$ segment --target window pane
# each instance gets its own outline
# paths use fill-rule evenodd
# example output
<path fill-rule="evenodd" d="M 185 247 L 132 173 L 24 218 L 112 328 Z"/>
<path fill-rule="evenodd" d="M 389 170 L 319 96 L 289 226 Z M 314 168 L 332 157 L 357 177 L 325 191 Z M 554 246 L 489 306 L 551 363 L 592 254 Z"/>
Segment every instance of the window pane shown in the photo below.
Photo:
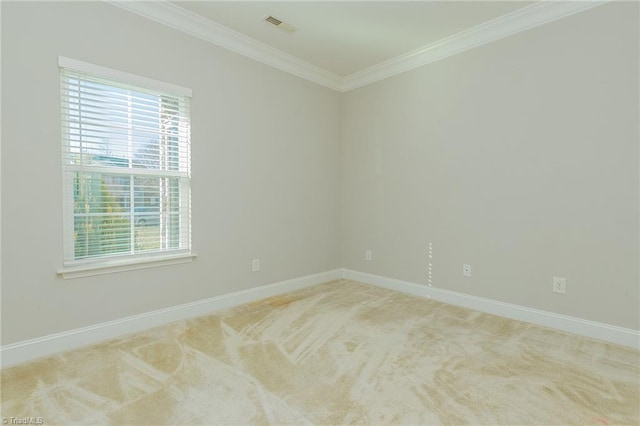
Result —
<path fill-rule="evenodd" d="M 83 258 L 130 252 L 130 221 L 129 216 L 130 194 L 130 179 L 126 176 L 92 173 L 76 173 L 74 177 L 74 245 L 76 258 Z"/>
<path fill-rule="evenodd" d="M 134 177 L 134 203 L 135 247 L 136 251 L 143 251 L 163 249 L 180 249 L 180 237 L 181 233 L 180 224 L 179 179 L 167 177 Z"/>
<path fill-rule="evenodd" d="M 130 222 L 127 216 L 76 216 L 74 222 L 74 238 L 75 258 L 79 259 L 109 255 L 126 254 L 130 253 Z"/>
<path fill-rule="evenodd" d="M 180 179 L 176 178 L 169 178 L 167 184 L 167 201 L 170 208 L 169 209 L 170 214 L 167 221 L 168 225 L 168 248 L 178 248 L 181 243 L 180 238 L 181 232 L 186 232 L 181 227 L 180 218 L 184 209 L 181 210 L 180 199 Z"/>
<path fill-rule="evenodd" d="M 130 208 L 130 177 L 125 175 L 94 173 L 86 173 L 76 172 L 74 178 L 74 215 L 91 214 L 105 214 L 128 215 Z"/>
<path fill-rule="evenodd" d="M 161 208 L 160 189 L 160 184 L 161 178 L 156 177 L 136 176 L 134 179 L 134 216 L 135 224 L 139 226 L 155 226 L 159 225 Z"/>

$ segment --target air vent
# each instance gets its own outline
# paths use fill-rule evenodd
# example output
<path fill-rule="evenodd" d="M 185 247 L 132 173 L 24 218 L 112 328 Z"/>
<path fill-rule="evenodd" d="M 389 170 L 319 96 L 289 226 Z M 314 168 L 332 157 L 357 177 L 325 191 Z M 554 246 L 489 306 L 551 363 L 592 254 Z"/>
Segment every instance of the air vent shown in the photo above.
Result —
<path fill-rule="evenodd" d="M 298 29 L 293 26 L 271 15 L 268 16 L 264 18 L 264 20 L 269 23 L 288 33 L 292 33 L 296 31 Z"/>
<path fill-rule="evenodd" d="M 283 23 L 282 22 L 282 21 L 272 16 L 269 16 L 265 18 L 266 21 L 276 26 L 278 26 Z"/>

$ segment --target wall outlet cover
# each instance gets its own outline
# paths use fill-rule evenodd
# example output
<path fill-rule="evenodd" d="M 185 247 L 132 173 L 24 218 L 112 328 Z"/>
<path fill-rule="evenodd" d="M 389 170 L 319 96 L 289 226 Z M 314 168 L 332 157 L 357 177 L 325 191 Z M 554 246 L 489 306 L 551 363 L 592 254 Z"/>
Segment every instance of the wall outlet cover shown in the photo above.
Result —
<path fill-rule="evenodd" d="M 554 293 L 561 294 L 566 294 L 566 278 L 560 277 L 553 277 L 553 285 L 552 290 Z"/>
<path fill-rule="evenodd" d="M 463 264 L 463 276 L 467 277 L 471 277 L 471 274 L 472 270 L 471 265 L 467 264 Z"/>
<path fill-rule="evenodd" d="M 365 260 L 367 261 L 371 261 L 372 259 L 372 250 L 366 250 L 365 253 Z"/>

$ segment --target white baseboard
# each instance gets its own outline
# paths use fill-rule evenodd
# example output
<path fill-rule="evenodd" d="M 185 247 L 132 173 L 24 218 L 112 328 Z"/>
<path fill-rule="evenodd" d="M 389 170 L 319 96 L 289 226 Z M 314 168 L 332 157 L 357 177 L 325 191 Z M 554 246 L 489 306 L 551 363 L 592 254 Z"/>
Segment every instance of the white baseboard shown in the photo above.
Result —
<path fill-rule="evenodd" d="M 130 334 L 181 320 L 202 316 L 224 309 L 341 278 L 353 280 L 409 294 L 427 298 L 492 314 L 626 346 L 640 350 L 640 331 L 577 318 L 436 288 L 414 283 L 346 269 L 338 269 L 231 293 L 103 323 L 15 343 L 0 347 L 0 360 L 3 368 Z"/>
<path fill-rule="evenodd" d="M 582 319 L 488 299 L 414 283 L 346 269 L 342 269 L 342 278 L 361 282 L 409 294 L 433 299 L 442 302 L 504 317 L 555 329 L 583 336 L 626 346 L 636 349 L 640 349 L 640 331 Z"/>
<path fill-rule="evenodd" d="M 128 317 L 103 323 L 15 343 L 0 347 L 0 357 L 2 368 L 15 365 L 39 358 L 97 343 L 173 322 L 205 315 L 221 310 L 269 297 L 338 279 L 342 277 L 342 270 L 334 270 L 326 272 L 302 277 L 227 294 Z"/>

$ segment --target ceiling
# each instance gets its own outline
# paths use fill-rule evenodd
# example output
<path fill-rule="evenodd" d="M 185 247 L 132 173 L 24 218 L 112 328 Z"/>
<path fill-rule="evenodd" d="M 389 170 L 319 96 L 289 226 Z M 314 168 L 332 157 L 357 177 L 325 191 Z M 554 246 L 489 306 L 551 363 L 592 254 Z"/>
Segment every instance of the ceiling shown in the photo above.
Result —
<path fill-rule="evenodd" d="M 116 6 L 318 84 L 344 92 L 399 74 L 447 57 L 580 12 L 605 3 L 611 0 L 567 1 L 361 1 L 195 1 L 162 0 L 146 1 L 105 0 Z M 294 33 L 289 33 L 264 21 L 269 14 L 298 29 Z"/>
<path fill-rule="evenodd" d="M 425 46 L 466 29 L 473 27 L 529 5 L 534 2 L 504 1 L 346 1 L 339 2 L 317 1 L 279 2 L 263 1 L 179 1 L 174 4 L 337 75 L 343 77 Z M 297 31 L 291 34 L 263 20 L 269 14 L 296 27 Z"/>

